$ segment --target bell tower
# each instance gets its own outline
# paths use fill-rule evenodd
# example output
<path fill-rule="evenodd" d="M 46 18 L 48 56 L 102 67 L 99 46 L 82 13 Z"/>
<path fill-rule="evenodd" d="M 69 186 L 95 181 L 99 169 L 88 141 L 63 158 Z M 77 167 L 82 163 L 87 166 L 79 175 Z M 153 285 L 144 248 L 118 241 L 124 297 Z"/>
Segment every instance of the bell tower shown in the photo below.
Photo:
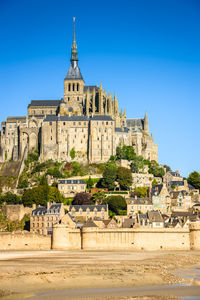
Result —
<path fill-rule="evenodd" d="M 71 100 L 74 99 L 80 104 L 82 104 L 84 99 L 84 90 L 83 92 L 84 86 L 84 82 L 80 69 L 78 65 L 78 57 L 76 40 L 75 35 L 75 16 L 73 19 L 73 41 L 71 49 L 71 60 L 70 58 L 71 64 L 64 80 L 64 102 L 66 103 Z"/>

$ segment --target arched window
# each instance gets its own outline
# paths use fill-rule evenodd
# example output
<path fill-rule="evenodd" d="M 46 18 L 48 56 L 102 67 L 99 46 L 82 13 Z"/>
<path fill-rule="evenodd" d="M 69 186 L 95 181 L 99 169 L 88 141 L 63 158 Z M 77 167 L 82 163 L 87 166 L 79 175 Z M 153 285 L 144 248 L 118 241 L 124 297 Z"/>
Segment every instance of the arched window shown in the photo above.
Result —
<path fill-rule="evenodd" d="M 73 82 L 73 91 L 75 91 L 75 84 Z"/>
<path fill-rule="evenodd" d="M 77 91 L 79 91 L 79 83 L 77 83 Z"/>
<path fill-rule="evenodd" d="M 68 91 L 71 91 L 71 84 L 69 82 L 68 87 Z"/>

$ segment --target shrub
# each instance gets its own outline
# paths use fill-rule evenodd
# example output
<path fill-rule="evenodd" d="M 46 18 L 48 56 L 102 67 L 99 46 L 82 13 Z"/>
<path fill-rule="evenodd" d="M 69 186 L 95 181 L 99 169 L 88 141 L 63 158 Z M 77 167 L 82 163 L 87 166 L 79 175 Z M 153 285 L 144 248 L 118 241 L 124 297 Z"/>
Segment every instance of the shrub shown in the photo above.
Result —
<path fill-rule="evenodd" d="M 130 170 L 130 169 L 122 167 L 119 167 L 117 171 L 117 180 L 121 188 L 126 190 L 129 189 L 129 188 L 132 184 L 132 174 Z"/>
<path fill-rule="evenodd" d="M 75 158 L 76 154 L 74 147 L 70 150 L 70 156 L 73 160 Z"/>
<path fill-rule="evenodd" d="M 74 205 L 90 205 L 92 201 L 91 199 L 91 195 L 88 193 L 81 192 L 83 193 L 78 193 L 76 194 L 72 203 Z"/>
<path fill-rule="evenodd" d="M 105 199 L 104 203 L 107 203 L 109 208 L 112 212 L 116 214 L 120 214 L 120 211 L 125 210 L 126 210 L 127 207 L 126 202 L 124 198 L 125 197 L 119 196 L 110 196 Z"/>

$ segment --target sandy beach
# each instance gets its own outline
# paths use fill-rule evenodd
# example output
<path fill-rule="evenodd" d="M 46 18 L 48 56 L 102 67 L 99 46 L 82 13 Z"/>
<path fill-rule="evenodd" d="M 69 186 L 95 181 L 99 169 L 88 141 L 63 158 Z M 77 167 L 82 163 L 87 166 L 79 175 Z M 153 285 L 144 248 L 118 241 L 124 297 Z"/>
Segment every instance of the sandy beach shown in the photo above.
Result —
<path fill-rule="evenodd" d="M 188 294 L 183 290 L 184 295 L 188 296 L 200 294 L 200 279 L 198 273 L 194 273 L 200 268 L 200 251 L 166 251 L 144 252 L 136 252 L 118 251 L 114 252 L 94 251 L 6 251 L 0 253 L 0 291 L 1 299 L 90 299 L 175 299 L 183 299 L 179 297 L 180 287 L 174 286 L 179 284 L 190 285 L 194 287 L 190 292 L 187 288 Z M 170 285 L 171 289 L 169 294 L 169 287 L 165 288 L 160 288 L 163 285 Z M 139 294 L 135 288 L 140 288 Z M 159 289 L 156 291 L 151 287 Z"/>

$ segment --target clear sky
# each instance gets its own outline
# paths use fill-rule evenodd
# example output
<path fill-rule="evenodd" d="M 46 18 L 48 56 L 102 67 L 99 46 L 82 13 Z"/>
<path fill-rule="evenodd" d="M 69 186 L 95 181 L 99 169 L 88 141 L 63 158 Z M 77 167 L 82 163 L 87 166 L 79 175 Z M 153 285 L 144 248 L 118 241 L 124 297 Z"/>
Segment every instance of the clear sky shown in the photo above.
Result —
<path fill-rule="evenodd" d="M 86 84 L 99 84 L 101 79 L 103 87 L 112 93 L 117 92 L 120 107 L 126 108 L 127 117 L 133 118 L 142 117 L 148 112 L 150 124 L 150 129 L 153 133 L 154 139 L 158 144 L 159 162 L 169 164 L 174 170 L 178 169 L 185 177 L 193 170 L 200 171 L 200 0 L 125 0 L 121 1 L 113 0 L 90 1 L 44 0 L 0 0 L 0 121 L 4 121 L 7 116 L 17 116 L 26 115 L 28 103 L 33 99 L 60 99 L 63 95 L 63 81 L 69 66 L 70 53 L 72 41 L 72 17 L 76 15 L 76 36 L 78 48 L 79 65 Z"/>

